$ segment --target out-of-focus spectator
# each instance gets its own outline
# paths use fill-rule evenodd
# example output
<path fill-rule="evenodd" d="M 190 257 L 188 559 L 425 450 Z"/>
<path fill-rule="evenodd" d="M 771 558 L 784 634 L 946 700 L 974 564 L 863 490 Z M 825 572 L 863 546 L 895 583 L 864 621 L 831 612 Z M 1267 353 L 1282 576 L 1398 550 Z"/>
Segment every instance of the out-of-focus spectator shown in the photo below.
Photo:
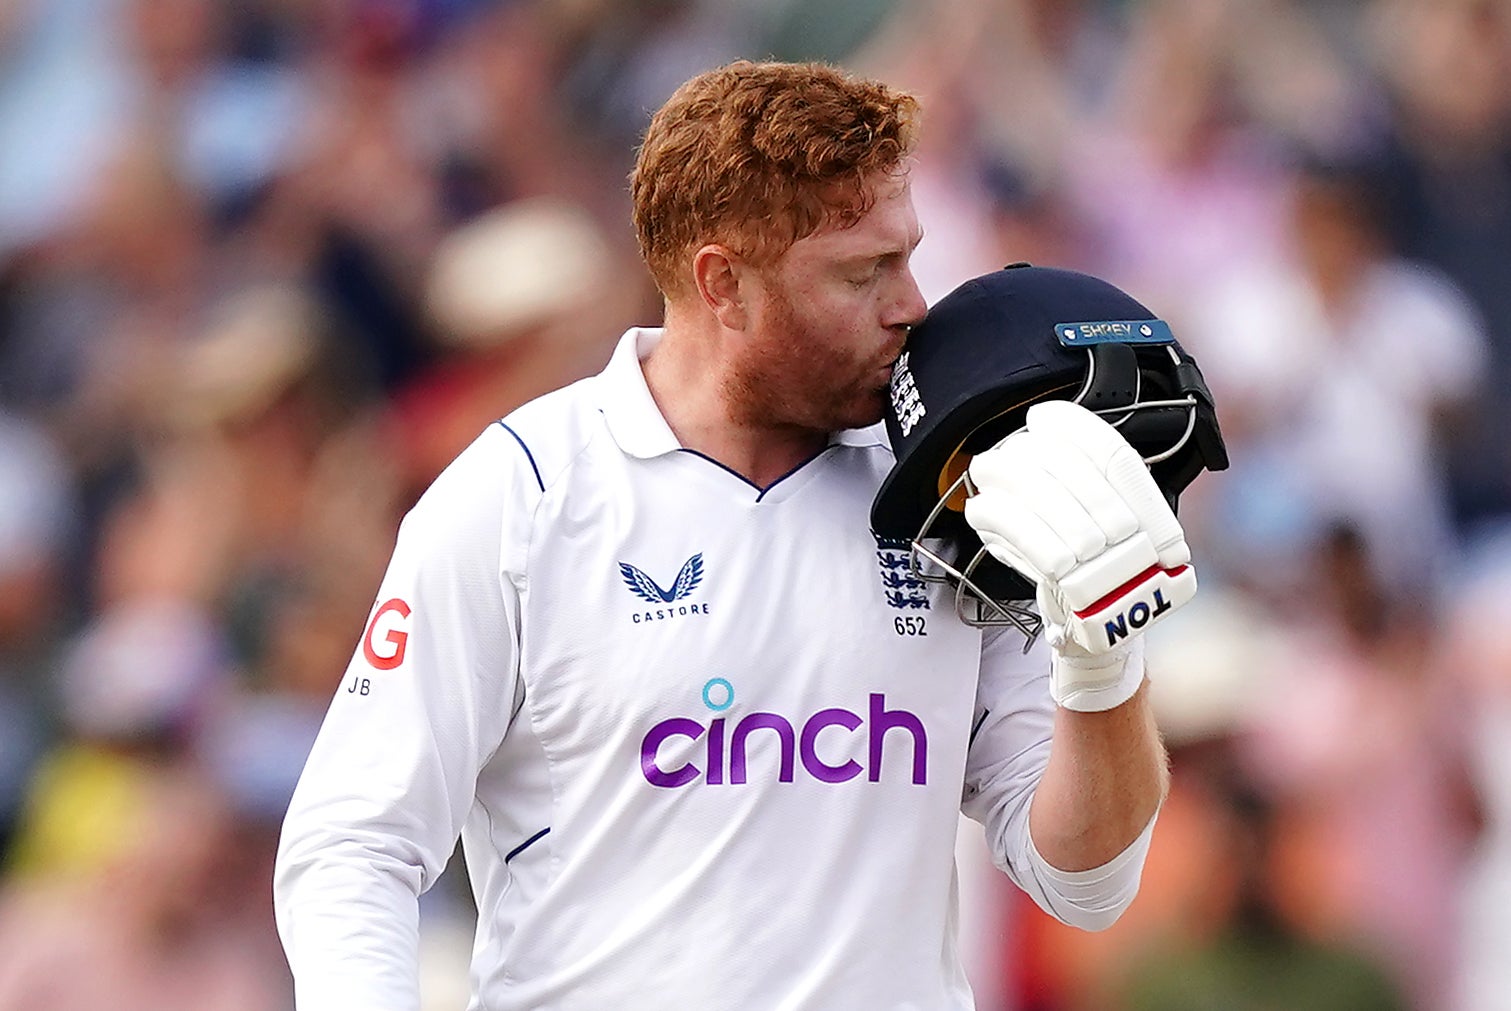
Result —
<path fill-rule="evenodd" d="M 115 4 L 106 0 L 64 0 L 54 3 L 21 0 L 3 5 L 4 34 L 0 36 L 0 256 L 47 235 L 78 210 L 83 197 L 115 144 L 118 123 L 127 109 L 124 80 L 128 72 L 117 43 L 121 33 Z"/>
<path fill-rule="evenodd" d="M 1306 936 L 1275 907 L 1277 884 L 1274 866 L 1281 858 L 1286 827 L 1265 799 L 1251 791 L 1240 776 L 1205 784 L 1217 837 L 1212 841 L 1226 856 L 1228 864 L 1217 877 L 1219 891 L 1208 898 L 1221 914 L 1220 926 L 1197 944 L 1169 949 L 1133 966 L 1119 985 L 1121 993 L 1102 1006 L 1137 1011 L 1267 1011 L 1281 1007 L 1291 1011 L 1404 1011 L 1416 1007 L 1385 971 L 1382 961 L 1332 940 Z M 1199 767 L 1208 760 L 1187 752 L 1177 757 L 1190 776 L 1207 776 L 1222 780 L 1220 772 Z"/>
<path fill-rule="evenodd" d="M 14 850 L 11 870 L 23 876 L 77 880 L 96 873 L 150 828 L 144 796 L 160 765 L 186 760 L 210 710 L 229 687 L 228 657 L 216 626 L 205 613 L 188 604 L 164 599 L 120 604 L 95 621 L 69 652 L 59 673 L 63 724 L 70 736 L 47 756 L 33 781 Z"/>
<path fill-rule="evenodd" d="M 381 566 L 369 557 L 369 544 L 391 541 L 398 511 L 389 468 L 374 443 L 372 415 L 364 412 L 372 386 L 363 361 L 347 353 L 331 313 L 307 293 L 286 284 L 249 288 L 222 303 L 204 333 L 180 347 L 165 378 L 154 437 L 138 449 L 140 476 L 105 518 L 97 567 L 97 593 L 104 602 L 167 594 L 201 602 L 214 609 L 227 628 L 238 660 L 256 677 L 262 676 L 279 614 L 313 582 L 328 582 L 328 590 L 347 602 L 349 620 L 358 623 Z"/>
<path fill-rule="evenodd" d="M 1504 939 L 1511 934 L 1511 541 L 1501 540 L 1489 546 L 1476 564 L 1464 568 L 1449 600 L 1433 675 L 1453 694 L 1460 716 L 1464 750 L 1483 810 L 1484 828 L 1469 862 L 1463 891 L 1462 954 L 1464 971 L 1458 1007 L 1466 1011 L 1505 1011 L 1511 998 L 1511 965 L 1505 957 Z"/>
<path fill-rule="evenodd" d="M 1003 265 L 1010 262 L 1028 262 L 1039 265 L 1083 265 L 1088 258 L 1086 250 L 1090 240 L 1086 223 L 1076 214 L 1063 190 L 1053 185 L 1035 181 L 1025 172 L 1007 162 L 988 158 L 981 170 L 983 184 L 990 199 L 989 220 L 997 260 Z"/>
<path fill-rule="evenodd" d="M 596 371 L 608 357 L 612 332 L 607 321 L 622 313 L 626 288 L 618 278 L 630 269 L 616 254 L 588 213 L 571 204 L 548 197 L 506 204 L 453 233 L 437 251 L 427 277 L 426 305 L 444 354 L 438 362 L 397 394 L 390 436 L 403 473 L 404 487 L 415 496 L 485 427 L 529 399 Z"/>
<path fill-rule="evenodd" d="M 73 458 L 89 469 L 107 468 L 114 454 L 149 418 L 177 342 L 199 325 L 201 313 L 213 298 L 204 204 L 173 167 L 157 136 L 147 130 L 124 136 L 109 155 L 103 176 L 90 190 L 76 219 L 15 263 L 12 272 L 13 297 L 3 347 L 3 394 L 13 407 L 48 417 Z"/>
<path fill-rule="evenodd" d="M 133 800 L 140 825 L 119 839 L 112 853 L 96 866 L 72 878 L 39 880 L 8 890 L 0 901 L 0 1010 L 94 1011 L 105 1007 L 128 1011 L 283 1011 L 290 1006 L 291 986 L 274 948 L 250 945 L 235 924 L 244 910 L 228 891 L 228 855 L 235 852 L 234 826 L 221 795 L 189 769 L 173 765 L 148 772 Z"/>
<path fill-rule="evenodd" d="M 1149 305 L 1178 306 L 1192 293 L 1202 291 L 1228 269 L 1272 259 L 1284 235 L 1281 212 L 1287 178 L 1276 135 L 1263 129 L 1235 91 L 1233 52 L 1253 39 L 1248 25 L 1261 17 L 1247 4 L 1159 0 L 1134 7 L 1127 45 L 1109 72 L 1117 76 L 1109 103 L 1068 140 L 1061 168 L 1075 211 L 1092 225 L 1087 267 L 1117 281 Z"/>
<path fill-rule="evenodd" d="M 1329 519 L 1347 519 L 1363 533 L 1380 580 L 1431 599 L 1455 550 L 1441 462 L 1444 429 L 1471 399 L 1485 365 L 1486 342 L 1479 316 L 1463 294 L 1440 273 L 1392 254 L 1383 227 L 1376 175 L 1368 167 L 1315 162 L 1301 168 L 1290 207 L 1292 253 L 1289 260 L 1236 271 L 1190 301 L 1191 342 L 1222 405 L 1228 436 L 1239 449 L 1228 485 L 1232 544 L 1254 553 L 1228 559 L 1230 570 L 1248 573 L 1250 585 L 1273 591 L 1288 591 Z"/>
<path fill-rule="evenodd" d="M 1486 321 L 1491 353 L 1474 411 L 1464 419 L 1451 446 L 1454 503 L 1459 521 L 1467 527 L 1498 525 L 1511 507 L 1511 443 L 1503 437 L 1511 427 L 1511 284 L 1506 283 L 1506 265 L 1511 262 L 1511 8 L 1498 0 L 1376 0 L 1369 26 L 1377 67 L 1393 99 L 1388 148 L 1391 170 L 1390 217 L 1405 253 L 1440 268 L 1471 297 Z"/>
<path fill-rule="evenodd" d="M 679 84 L 698 73 L 740 56 L 742 47 L 757 48 L 753 25 L 741 24 L 742 8 L 759 13 L 759 5 L 738 3 L 709 3 L 696 0 L 643 0 L 637 3 L 586 1 L 550 4 L 576 40 L 574 58 L 563 82 L 563 94 L 577 124 L 608 142 L 612 160 L 622 179 L 634 163 L 630 156 L 651 110 L 659 106 Z"/>
<path fill-rule="evenodd" d="M 77 518 L 70 480 L 61 457 L 41 429 L 0 412 L 0 861 L 8 847 L 28 784 L 54 722 L 45 706 L 49 695 L 46 680 L 55 638 L 65 616 L 63 554 Z"/>
<path fill-rule="evenodd" d="M 1461 908 L 1467 863 L 1483 814 L 1469 771 L 1469 742 L 1462 731 L 1463 707 L 1449 682 L 1433 674 L 1430 612 L 1399 587 L 1382 581 L 1369 560 L 1370 543 L 1350 526 L 1340 525 L 1321 539 L 1305 581 L 1310 590 L 1287 623 L 1287 647 L 1276 665 L 1263 673 L 1268 687 L 1254 714 L 1250 741 L 1253 781 L 1276 801 L 1285 834 L 1280 858 L 1294 861 L 1289 880 L 1273 884 L 1274 898 L 1307 933 L 1325 939 L 1355 938 L 1386 965 L 1418 1011 L 1454 1008 L 1461 977 Z"/>

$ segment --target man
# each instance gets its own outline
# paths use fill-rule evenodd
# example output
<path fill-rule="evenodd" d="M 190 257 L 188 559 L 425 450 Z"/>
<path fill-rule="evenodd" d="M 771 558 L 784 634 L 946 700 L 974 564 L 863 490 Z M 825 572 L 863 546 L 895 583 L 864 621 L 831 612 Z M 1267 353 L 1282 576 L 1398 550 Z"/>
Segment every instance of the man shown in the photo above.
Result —
<path fill-rule="evenodd" d="M 487 430 L 438 480 L 406 520 L 369 624 L 331 709 L 287 818 L 276 885 L 279 922 L 303 1008 L 415 1009 L 416 896 L 439 874 L 460 832 L 480 912 L 472 969 L 473 1008 L 971 1008 L 954 933 L 953 843 L 963 796 L 1015 880 L 1058 917 L 1089 928 L 1106 927 L 1132 898 L 1164 784 L 1164 757 L 1149 712 L 1137 648 L 1083 665 L 1057 658 L 1057 683 L 1096 697 L 1085 713 L 1053 704 L 1047 651 L 963 624 L 941 607 L 901 618 L 886 596 L 889 561 L 868 529 L 867 509 L 893 459 L 879 425 L 893 363 L 926 308 L 907 266 L 921 235 L 907 186 L 916 104 L 910 96 L 818 66 L 738 63 L 688 81 L 652 119 L 632 181 L 636 224 L 645 259 L 666 299 L 664 328 L 630 330 L 602 374 L 530 403 Z M 1010 547 L 1020 537 L 1007 522 L 991 536 Z"/>

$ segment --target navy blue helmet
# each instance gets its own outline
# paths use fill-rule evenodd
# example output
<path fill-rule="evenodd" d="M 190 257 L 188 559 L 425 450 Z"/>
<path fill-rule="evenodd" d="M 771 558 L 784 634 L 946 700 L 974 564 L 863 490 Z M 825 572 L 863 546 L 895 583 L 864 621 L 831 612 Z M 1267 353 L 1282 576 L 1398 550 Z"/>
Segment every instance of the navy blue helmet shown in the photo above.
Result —
<path fill-rule="evenodd" d="M 870 522 L 877 537 L 909 545 L 914 575 L 955 584 L 957 610 L 970 624 L 1018 626 L 1032 641 L 1040 622 L 1026 605 L 1035 595 L 1030 581 L 992 558 L 963 518 L 963 502 L 972 491 L 966 471 L 970 459 L 1023 426 L 1029 406 L 1045 399 L 1071 399 L 1104 417 L 1136 448 L 1174 508 L 1180 494 L 1202 470 L 1224 470 L 1227 457 L 1210 392 L 1193 358 L 1175 340 L 1169 326 L 1129 295 L 1104 280 L 1072 271 L 1019 264 L 967 281 L 939 302 L 912 332 L 894 370 L 885 421 L 896 462 L 873 502 Z"/>

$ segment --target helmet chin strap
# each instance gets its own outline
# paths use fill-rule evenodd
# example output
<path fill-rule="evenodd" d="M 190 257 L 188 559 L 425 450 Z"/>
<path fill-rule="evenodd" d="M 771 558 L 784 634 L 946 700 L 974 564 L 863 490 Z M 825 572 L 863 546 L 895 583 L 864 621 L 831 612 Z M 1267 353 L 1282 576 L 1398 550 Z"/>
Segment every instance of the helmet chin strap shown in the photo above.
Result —
<path fill-rule="evenodd" d="M 1134 348 L 1125 344 L 1110 343 L 1087 347 L 1088 365 L 1086 377 L 1080 391 L 1070 400 L 1100 414 L 1105 414 L 1117 409 L 1128 408 L 1137 403 L 1142 389 L 1142 378 Z M 1116 427 L 1126 420 L 1126 416 L 1109 422 Z"/>

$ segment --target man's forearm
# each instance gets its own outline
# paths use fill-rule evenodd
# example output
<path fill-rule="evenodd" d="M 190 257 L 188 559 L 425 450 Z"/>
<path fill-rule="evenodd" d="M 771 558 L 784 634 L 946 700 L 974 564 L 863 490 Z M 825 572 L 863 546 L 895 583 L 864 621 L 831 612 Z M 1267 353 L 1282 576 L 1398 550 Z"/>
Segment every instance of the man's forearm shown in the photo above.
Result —
<path fill-rule="evenodd" d="M 1083 713 L 1060 708 L 1055 713 L 1051 756 L 1032 803 L 1029 825 L 1034 846 L 1051 866 L 1066 871 L 1087 870 L 1105 865 L 1133 842 L 1158 810 L 1168 783 L 1166 755 L 1155 725 L 1147 680 L 1127 702 L 1104 712 Z"/>

